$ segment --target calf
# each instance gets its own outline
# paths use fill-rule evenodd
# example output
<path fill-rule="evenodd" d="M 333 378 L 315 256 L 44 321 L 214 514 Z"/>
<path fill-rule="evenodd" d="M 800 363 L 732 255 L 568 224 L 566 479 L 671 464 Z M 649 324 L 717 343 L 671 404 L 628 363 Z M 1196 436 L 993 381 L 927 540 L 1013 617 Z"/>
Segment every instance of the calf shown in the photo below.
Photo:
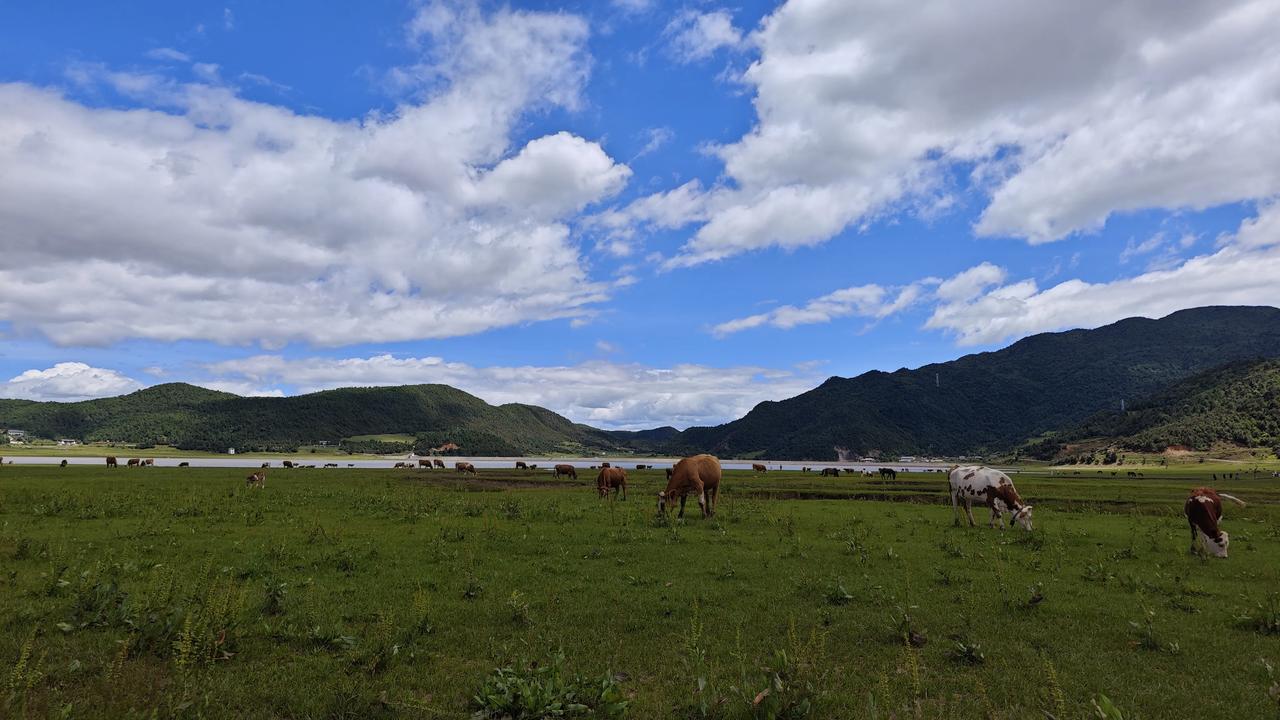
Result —
<path fill-rule="evenodd" d="M 1004 473 L 988 467 L 966 466 L 953 468 L 950 472 L 950 489 L 956 526 L 960 524 L 959 505 L 963 501 L 970 526 L 976 525 L 972 512 L 972 503 L 978 499 L 992 510 L 991 526 L 1005 527 L 1003 512 L 1011 512 L 1015 520 L 1026 530 L 1032 530 L 1032 506 L 1023 503 L 1009 477 Z"/>
<path fill-rule="evenodd" d="M 1198 540 L 1208 552 L 1219 558 L 1226 558 L 1228 554 L 1229 535 L 1218 526 L 1222 516 L 1222 498 L 1229 499 L 1244 508 L 1245 503 L 1234 496 L 1219 492 L 1207 487 L 1201 487 L 1193 490 L 1184 505 L 1184 511 L 1189 523 L 1191 532 L 1191 541 L 1190 552 L 1195 554 Z"/>

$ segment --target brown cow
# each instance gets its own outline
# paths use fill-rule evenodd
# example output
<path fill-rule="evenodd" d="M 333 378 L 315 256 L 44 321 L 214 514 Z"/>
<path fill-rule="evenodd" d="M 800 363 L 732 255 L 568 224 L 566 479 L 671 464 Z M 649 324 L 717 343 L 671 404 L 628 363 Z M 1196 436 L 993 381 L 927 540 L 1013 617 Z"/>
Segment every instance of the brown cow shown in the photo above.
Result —
<path fill-rule="evenodd" d="M 260 470 L 246 477 L 246 487 L 252 487 L 265 488 L 265 480 L 266 474 Z"/>
<path fill-rule="evenodd" d="M 515 461 L 515 469 L 528 469 L 527 463 L 523 461 Z"/>
<path fill-rule="evenodd" d="M 1190 552 L 1194 554 L 1197 548 L 1197 539 L 1201 542 L 1206 550 L 1220 558 L 1226 558 L 1228 554 L 1229 535 L 1218 527 L 1222 514 L 1221 498 L 1226 498 L 1244 507 L 1245 503 L 1231 495 L 1216 492 L 1213 488 L 1201 487 L 1193 490 L 1185 503 L 1184 508 L 1191 530 L 1191 541 Z"/>
<path fill-rule="evenodd" d="M 610 495 L 611 490 L 619 491 L 621 500 L 626 500 L 626 471 L 621 468 L 602 468 L 597 477 L 597 488 L 599 496 L 603 498 Z"/>
<path fill-rule="evenodd" d="M 466 462 L 455 462 L 455 471 L 473 474 L 477 474 L 476 469 L 472 463 Z"/>
<path fill-rule="evenodd" d="M 756 472 L 768 472 L 767 468 L 764 464 L 754 463 L 752 465 L 752 470 Z"/>
<path fill-rule="evenodd" d="M 418 459 L 418 468 L 425 468 L 430 469 L 434 466 L 431 459 Z"/>
<path fill-rule="evenodd" d="M 435 467 L 441 469 L 445 469 L 445 465 L 443 461 L 439 458 L 434 458 L 433 463 Z"/>
<path fill-rule="evenodd" d="M 294 462 L 287 460 L 282 461 L 282 466 L 287 469 L 293 469 L 295 466 Z"/>
<path fill-rule="evenodd" d="M 575 480 L 577 479 L 576 468 L 570 464 L 556 464 L 553 469 L 553 476 L 557 478 L 563 475 L 567 475 Z"/>
<path fill-rule="evenodd" d="M 118 462 L 116 456 L 108 456 L 105 458 L 106 462 L 106 466 L 111 469 L 114 469 L 118 467 Z"/>
<path fill-rule="evenodd" d="M 673 502 L 678 495 L 680 502 L 680 509 L 677 517 L 682 518 L 687 495 L 691 493 L 695 494 L 705 519 L 714 515 L 722 473 L 720 461 L 715 456 L 701 454 L 685 458 L 678 462 L 673 469 L 665 490 L 658 494 L 658 511 L 665 515 L 667 503 Z"/>
<path fill-rule="evenodd" d="M 154 458 L 148 458 L 143 461 L 142 465 L 149 467 L 154 467 L 155 462 Z"/>
<path fill-rule="evenodd" d="M 127 467 L 139 467 L 141 464 L 141 460 L 137 458 L 132 458 L 127 461 Z"/>

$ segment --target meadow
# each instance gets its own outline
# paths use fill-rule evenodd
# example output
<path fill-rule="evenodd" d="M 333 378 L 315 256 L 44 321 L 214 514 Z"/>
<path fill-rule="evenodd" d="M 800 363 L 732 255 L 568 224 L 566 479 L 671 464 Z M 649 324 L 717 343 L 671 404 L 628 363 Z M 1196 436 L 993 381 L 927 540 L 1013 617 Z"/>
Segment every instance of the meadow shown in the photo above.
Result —
<path fill-rule="evenodd" d="M 942 473 L 827 479 L 796 473 L 727 472 L 718 516 L 704 521 L 692 503 L 683 522 L 655 517 L 654 495 L 664 483 L 661 471 L 631 471 L 628 501 L 601 501 L 585 471 L 578 482 L 553 480 L 548 474 L 489 469 L 465 478 L 446 471 L 270 470 L 265 490 L 246 489 L 243 469 L 124 469 L 5 466 L 0 478 L 0 717 L 381 718 L 542 717 L 711 718 L 1275 718 L 1280 711 L 1280 481 L 1263 475 L 1215 483 L 1251 504 L 1226 509 L 1232 556 L 1227 561 L 1191 556 L 1181 505 L 1188 491 L 1225 467 L 1142 468 L 1142 479 L 1082 469 L 1080 475 L 1017 474 L 1018 489 L 1035 506 L 1036 530 L 991 530 L 977 508 L 978 528 L 954 527 Z"/>

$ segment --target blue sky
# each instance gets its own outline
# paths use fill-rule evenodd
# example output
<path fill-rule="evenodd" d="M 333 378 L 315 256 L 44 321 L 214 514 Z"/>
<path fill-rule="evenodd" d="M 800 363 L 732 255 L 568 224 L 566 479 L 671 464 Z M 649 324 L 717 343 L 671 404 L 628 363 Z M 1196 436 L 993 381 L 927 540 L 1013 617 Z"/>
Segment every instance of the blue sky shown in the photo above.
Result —
<path fill-rule="evenodd" d="M 769 2 L 385 2 L 330 8 L 308 3 L 93 3 L 2 5 L 0 19 L 0 396 L 74 400 L 180 379 L 241 393 L 288 394 L 344 385 L 448 382 L 494 402 L 528 401 L 607 428 L 702 424 L 733 419 L 761 400 L 793 396 L 830 376 L 909 367 L 1002 346 L 1025 335 L 1210 304 L 1280 304 L 1274 270 L 1280 270 L 1280 61 L 1277 2 L 1227 3 L 1168 12 L 1159 1 L 1083 4 L 984 2 L 962 13 L 944 1 L 897 8 L 844 0 Z"/>

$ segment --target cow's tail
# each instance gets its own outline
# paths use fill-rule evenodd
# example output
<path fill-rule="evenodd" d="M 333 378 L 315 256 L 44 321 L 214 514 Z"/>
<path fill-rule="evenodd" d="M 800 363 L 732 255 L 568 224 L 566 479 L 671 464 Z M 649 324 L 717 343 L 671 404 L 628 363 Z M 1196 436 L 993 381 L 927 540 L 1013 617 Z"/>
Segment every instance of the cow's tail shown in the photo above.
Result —
<path fill-rule="evenodd" d="M 1238 498 L 1228 494 L 1219 492 L 1219 497 L 1227 499 L 1235 503 L 1241 507 L 1246 507 L 1246 503 Z"/>

